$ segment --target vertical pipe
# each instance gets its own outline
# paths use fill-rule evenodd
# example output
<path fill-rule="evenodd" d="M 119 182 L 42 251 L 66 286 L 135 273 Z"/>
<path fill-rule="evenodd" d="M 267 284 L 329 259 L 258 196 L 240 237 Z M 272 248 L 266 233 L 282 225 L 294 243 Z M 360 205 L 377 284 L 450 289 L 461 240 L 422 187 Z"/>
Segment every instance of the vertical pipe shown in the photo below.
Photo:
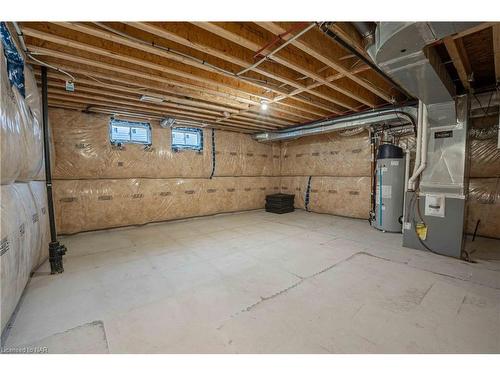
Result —
<path fill-rule="evenodd" d="M 48 122 L 48 95 L 47 72 L 47 67 L 43 66 L 41 67 L 42 83 L 42 109 L 43 119 L 42 123 L 43 127 L 43 138 L 44 150 L 46 182 L 48 209 L 49 220 L 51 240 L 49 244 L 49 260 L 51 268 L 51 274 L 60 273 L 64 271 L 62 260 L 62 256 L 65 254 L 66 250 L 65 246 L 60 244 L 57 240 L 57 234 L 56 230 L 54 210 L 52 188 L 51 164 L 50 157 L 50 144 Z"/>
<path fill-rule="evenodd" d="M 402 232 L 404 232 L 404 227 L 406 215 L 406 193 L 408 189 L 408 184 L 410 169 L 410 151 L 407 143 L 405 151 L 405 174 L 403 202 L 403 207 Z"/>
<path fill-rule="evenodd" d="M 412 176 L 410 178 L 408 184 L 408 188 L 411 192 L 415 190 L 415 182 L 421 170 L 420 168 L 421 166 L 423 155 L 422 147 L 423 139 L 427 136 L 426 133 L 427 129 L 423 130 L 424 116 L 424 110 L 425 110 L 423 102 L 419 100 L 418 115 L 417 123 L 416 146 L 416 151 L 415 162 Z"/>
<path fill-rule="evenodd" d="M 51 242 L 57 242 L 57 236 L 54 215 L 51 172 L 50 151 L 48 120 L 48 112 L 47 67 L 43 66 L 41 67 L 42 81 L 42 106 L 43 120 L 44 148 L 45 168 L 46 184 L 49 218 L 50 228 Z"/>

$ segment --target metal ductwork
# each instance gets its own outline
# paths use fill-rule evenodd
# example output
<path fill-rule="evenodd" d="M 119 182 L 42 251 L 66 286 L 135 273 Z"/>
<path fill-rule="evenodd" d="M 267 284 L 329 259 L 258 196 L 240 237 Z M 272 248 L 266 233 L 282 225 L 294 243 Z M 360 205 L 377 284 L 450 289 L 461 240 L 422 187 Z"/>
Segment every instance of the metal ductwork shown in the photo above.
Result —
<path fill-rule="evenodd" d="M 469 22 L 380 22 L 376 28 L 375 37 L 375 43 L 368 48 L 368 53 L 379 67 L 390 77 L 409 93 L 423 102 L 427 107 L 430 124 L 449 124 L 456 121 L 456 115 L 454 99 L 456 94 L 454 84 L 436 52 L 429 45 L 445 37 L 465 30 L 477 24 Z"/>
<path fill-rule="evenodd" d="M 468 96 L 456 97 L 455 87 L 435 50 L 429 45 L 441 39 L 472 27 L 477 23 L 455 22 L 380 22 L 377 26 L 374 44 L 369 47 L 368 52 L 378 66 L 405 90 L 424 104 L 423 121 L 427 126 L 418 127 L 417 139 L 422 139 L 422 163 L 412 178 L 421 178 L 417 188 L 407 192 L 403 232 L 403 246 L 418 249 L 426 249 L 440 254 L 462 258 L 464 242 L 463 232 L 467 186 L 467 180 L 465 176 L 466 160 L 468 116 Z M 417 166 L 421 160 L 416 160 Z"/>
<path fill-rule="evenodd" d="M 259 133 L 253 136 L 255 140 L 263 142 L 280 141 L 289 140 L 305 136 L 315 135 L 330 132 L 365 127 L 376 124 L 385 124 L 393 126 L 408 124 L 415 125 L 417 114 L 416 108 L 408 106 L 393 108 L 379 109 L 351 115 L 337 117 L 332 119 L 318 121 L 305 125 L 286 129 L 272 132 Z"/>
<path fill-rule="evenodd" d="M 376 26 L 375 22 L 352 22 L 353 25 L 356 29 L 361 35 L 363 40 L 363 45 L 366 49 L 370 46 L 375 42 L 375 34 Z"/>

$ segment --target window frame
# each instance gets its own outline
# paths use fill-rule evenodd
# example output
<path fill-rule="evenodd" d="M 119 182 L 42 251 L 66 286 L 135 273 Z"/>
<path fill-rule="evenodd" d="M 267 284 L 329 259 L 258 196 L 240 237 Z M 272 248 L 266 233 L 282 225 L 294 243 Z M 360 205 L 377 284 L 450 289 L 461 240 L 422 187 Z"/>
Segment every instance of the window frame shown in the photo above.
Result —
<path fill-rule="evenodd" d="M 185 150 L 189 150 L 199 152 L 201 153 L 203 150 L 204 141 L 203 134 L 203 129 L 194 127 L 171 127 L 171 147 L 174 152 L 177 152 Z M 174 134 L 173 136 L 174 131 L 182 131 L 188 133 L 198 133 L 199 145 L 195 146 L 191 145 L 175 145 L 174 142 Z"/>
<path fill-rule="evenodd" d="M 111 117 L 109 123 L 109 141 L 112 146 L 119 146 L 125 144 L 136 144 L 146 146 L 152 146 L 152 128 L 150 123 L 148 122 L 134 121 L 118 119 Z M 113 122 L 118 122 L 122 124 L 122 126 L 129 126 L 130 136 L 129 140 L 113 140 L 113 126 L 118 124 Z M 148 141 L 144 142 L 136 140 L 132 140 L 131 132 L 132 128 L 142 128 L 147 129 Z"/>

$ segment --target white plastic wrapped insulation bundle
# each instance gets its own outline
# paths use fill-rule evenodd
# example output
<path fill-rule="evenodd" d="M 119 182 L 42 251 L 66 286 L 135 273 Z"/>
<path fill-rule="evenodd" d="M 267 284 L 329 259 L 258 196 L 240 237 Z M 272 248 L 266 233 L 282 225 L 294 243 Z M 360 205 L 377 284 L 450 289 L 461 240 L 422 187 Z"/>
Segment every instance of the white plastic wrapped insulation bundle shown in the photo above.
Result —
<path fill-rule="evenodd" d="M 19 181 L 31 181 L 39 174 L 42 167 L 43 153 L 43 143 L 41 120 L 40 99 L 33 72 L 29 68 L 25 68 L 25 86 L 26 98 L 23 98 L 19 91 L 14 86 L 12 89 L 20 117 L 21 132 L 22 136 L 21 138 L 22 166 L 20 173 L 17 179 Z"/>
<path fill-rule="evenodd" d="M 39 249 L 33 261 L 34 269 L 47 259 L 49 254 L 48 247 L 50 240 L 50 233 L 47 198 L 46 187 L 44 181 L 31 181 L 29 184 L 29 188 L 33 196 L 38 215 L 39 231 L 40 235 L 39 236 Z"/>
<path fill-rule="evenodd" d="M 29 258 L 31 252 L 30 247 L 34 241 L 32 240 L 33 227 L 31 218 L 29 216 L 29 205 L 23 204 L 23 199 L 22 194 L 23 188 L 19 189 L 18 184 L 1 185 L 1 250 L 0 262 L 1 284 L 0 292 L 1 328 L 3 331 L 13 312 L 21 296 L 25 286 L 28 280 L 31 269 Z"/>
<path fill-rule="evenodd" d="M 26 215 L 26 228 L 29 235 L 29 242 L 27 247 L 23 249 L 23 260 L 21 263 L 22 271 L 29 275 L 37 264 L 39 256 L 40 246 L 40 227 L 38 211 L 35 203 L 35 199 L 31 191 L 28 183 L 16 183 L 12 185 L 17 194 L 20 204 Z"/>
<path fill-rule="evenodd" d="M 0 138 L 1 143 L 0 147 L 1 155 L 1 184 L 9 184 L 14 182 L 18 177 L 21 171 L 23 155 L 21 147 L 21 127 L 19 111 L 10 84 L 7 71 L 7 63 L 3 51 L 3 46 L 0 42 L 0 127 L 1 131 Z"/>

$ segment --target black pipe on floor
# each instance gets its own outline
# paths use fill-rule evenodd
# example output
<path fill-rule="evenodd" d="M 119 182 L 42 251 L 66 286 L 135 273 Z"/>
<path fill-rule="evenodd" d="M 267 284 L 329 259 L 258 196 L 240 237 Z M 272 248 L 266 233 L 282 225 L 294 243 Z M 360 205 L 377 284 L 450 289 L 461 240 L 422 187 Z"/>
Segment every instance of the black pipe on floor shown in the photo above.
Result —
<path fill-rule="evenodd" d="M 47 73 L 47 67 L 43 66 L 41 67 L 42 83 L 42 109 L 43 119 L 42 123 L 43 127 L 43 137 L 45 165 L 46 184 L 48 208 L 48 212 L 50 228 L 49 259 L 51 270 L 51 274 L 61 273 L 64 272 L 62 257 L 66 252 L 66 247 L 57 241 L 57 234 L 55 220 L 53 200 L 52 187 L 51 165 L 50 158 L 50 143 L 48 123 L 48 96 Z"/>

